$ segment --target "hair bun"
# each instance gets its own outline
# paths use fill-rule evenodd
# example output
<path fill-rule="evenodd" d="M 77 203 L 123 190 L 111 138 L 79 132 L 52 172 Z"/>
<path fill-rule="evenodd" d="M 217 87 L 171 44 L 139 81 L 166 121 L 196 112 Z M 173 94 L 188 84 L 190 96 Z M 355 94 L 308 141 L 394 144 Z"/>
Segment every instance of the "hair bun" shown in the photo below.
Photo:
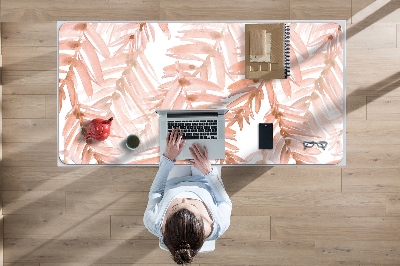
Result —
<path fill-rule="evenodd" d="M 182 244 L 181 242 L 180 249 L 191 249 L 191 247 L 189 243 L 183 242 Z"/>
<path fill-rule="evenodd" d="M 176 250 L 174 256 L 174 261 L 178 263 L 176 264 L 180 264 L 191 263 L 193 260 L 192 251 L 190 248 L 186 248 L 186 247 L 190 246 L 189 244 L 185 244 L 185 248 L 179 248 L 181 249 Z"/>

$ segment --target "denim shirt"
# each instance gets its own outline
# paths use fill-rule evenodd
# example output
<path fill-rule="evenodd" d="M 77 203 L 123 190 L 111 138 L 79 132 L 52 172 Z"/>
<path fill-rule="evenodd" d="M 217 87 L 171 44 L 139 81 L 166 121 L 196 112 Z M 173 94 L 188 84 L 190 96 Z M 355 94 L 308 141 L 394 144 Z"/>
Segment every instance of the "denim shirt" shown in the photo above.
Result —
<path fill-rule="evenodd" d="M 189 191 L 194 193 L 202 200 L 209 210 L 212 216 L 213 222 L 213 228 L 211 233 L 206 240 L 214 240 L 220 237 L 229 227 L 232 208 L 231 200 L 226 192 L 218 170 L 214 168 L 209 174 L 202 176 L 198 175 L 185 177 L 178 177 L 167 180 L 169 173 L 175 164 L 165 156 L 161 156 L 159 169 L 150 189 L 148 203 L 143 220 L 144 224 L 149 231 L 156 236 L 161 239 L 163 238 L 162 233 L 162 224 L 167 209 L 172 199 L 181 192 Z"/>

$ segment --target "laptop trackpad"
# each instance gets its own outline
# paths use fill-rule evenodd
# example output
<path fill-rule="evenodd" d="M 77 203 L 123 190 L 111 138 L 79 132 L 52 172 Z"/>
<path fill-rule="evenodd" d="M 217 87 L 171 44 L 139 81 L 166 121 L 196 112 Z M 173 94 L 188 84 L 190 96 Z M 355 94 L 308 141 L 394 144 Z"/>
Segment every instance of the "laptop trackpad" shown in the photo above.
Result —
<path fill-rule="evenodd" d="M 185 146 L 182 152 L 183 158 L 186 159 L 193 159 L 193 155 L 192 157 L 190 150 L 189 149 L 191 146 L 192 148 L 194 143 L 198 145 L 199 146 L 201 151 L 204 152 L 204 147 L 205 145 L 208 149 L 209 152 L 210 148 L 210 143 L 213 143 L 209 140 L 198 140 L 196 141 L 188 141 Z"/>

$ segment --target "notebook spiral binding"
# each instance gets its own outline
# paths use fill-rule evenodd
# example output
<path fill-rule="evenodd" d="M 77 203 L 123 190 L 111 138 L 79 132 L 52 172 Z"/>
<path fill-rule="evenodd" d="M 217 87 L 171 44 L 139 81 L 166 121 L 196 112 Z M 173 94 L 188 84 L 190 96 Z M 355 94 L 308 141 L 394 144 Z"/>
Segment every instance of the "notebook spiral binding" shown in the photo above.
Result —
<path fill-rule="evenodd" d="M 284 61 L 285 77 L 286 79 L 289 75 L 290 77 L 290 26 L 289 24 L 285 24 L 284 29 Z"/>

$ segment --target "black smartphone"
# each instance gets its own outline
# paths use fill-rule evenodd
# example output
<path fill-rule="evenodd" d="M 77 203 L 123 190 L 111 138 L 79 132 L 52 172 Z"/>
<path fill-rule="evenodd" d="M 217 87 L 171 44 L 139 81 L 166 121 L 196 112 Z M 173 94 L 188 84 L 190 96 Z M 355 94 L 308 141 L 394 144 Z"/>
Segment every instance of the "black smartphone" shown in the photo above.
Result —
<path fill-rule="evenodd" d="M 259 123 L 259 149 L 273 149 L 273 123 Z"/>

